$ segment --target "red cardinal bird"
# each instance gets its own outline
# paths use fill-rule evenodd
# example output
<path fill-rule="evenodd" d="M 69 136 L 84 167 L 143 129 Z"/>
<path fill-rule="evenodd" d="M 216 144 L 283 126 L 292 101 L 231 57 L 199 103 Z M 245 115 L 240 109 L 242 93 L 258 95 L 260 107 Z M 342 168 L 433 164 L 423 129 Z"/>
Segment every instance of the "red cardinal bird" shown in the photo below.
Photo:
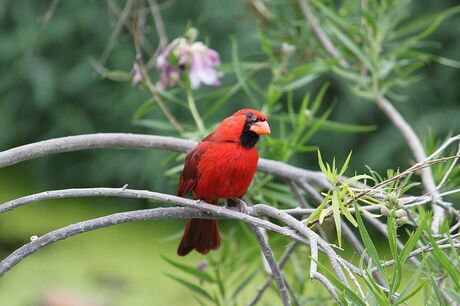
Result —
<path fill-rule="evenodd" d="M 219 199 L 230 199 L 243 196 L 246 192 L 256 171 L 258 160 L 258 153 L 255 146 L 260 136 L 270 134 L 270 129 L 265 116 L 259 112 L 249 109 L 242 109 L 226 119 L 218 126 L 216 130 L 201 141 L 196 148 L 187 154 L 183 171 L 180 177 L 177 194 L 179 196 L 185 196 L 188 192 L 193 191 L 193 199 L 217 205 Z M 185 256 L 194 249 L 202 254 L 206 254 L 212 249 L 217 249 L 220 244 L 220 239 L 217 220 L 195 219 L 189 219 L 186 224 L 185 230 L 177 252 L 181 256 Z"/>

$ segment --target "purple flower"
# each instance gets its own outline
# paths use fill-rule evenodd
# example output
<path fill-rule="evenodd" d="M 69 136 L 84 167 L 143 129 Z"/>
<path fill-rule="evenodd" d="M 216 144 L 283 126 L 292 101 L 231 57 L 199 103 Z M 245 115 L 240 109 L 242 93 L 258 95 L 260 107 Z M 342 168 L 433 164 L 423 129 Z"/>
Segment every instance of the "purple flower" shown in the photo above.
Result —
<path fill-rule="evenodd" d="M 139 65 L 135 62 L 134 61 L 133 67 L 131 72 L 132 78 L 132 86 L 135 86 L 139 84 L 143 79 L 143 78 Z"/>
<path fill-rule="evenodd" d="M 222 74 L 215 70 L 220 64 L 219 54 L 214 50 L 209 48 L 201 42 L 196 42 L 190 43 L 186 39 L 181 37 L 176 39 L 169 44 L 157 58 L 156 65 L 161 71 L 160 75 L 160 79 L 157 84 L 157 88 L 164 89 L 179 82 L 184 72 L 188 76 L 190 83 L 192 89 L 197 89 L 203 84 L 211 86 L 219 86 Z"/>
<path fill-rule="evenodd" d="M 208 263 L 207 261 L 203 261 L 199 263 L 198 263 L 196 267 L 197 267 L 198 270 L 202 271 L 206 270 L 207 266 L 208 268 Z"/>

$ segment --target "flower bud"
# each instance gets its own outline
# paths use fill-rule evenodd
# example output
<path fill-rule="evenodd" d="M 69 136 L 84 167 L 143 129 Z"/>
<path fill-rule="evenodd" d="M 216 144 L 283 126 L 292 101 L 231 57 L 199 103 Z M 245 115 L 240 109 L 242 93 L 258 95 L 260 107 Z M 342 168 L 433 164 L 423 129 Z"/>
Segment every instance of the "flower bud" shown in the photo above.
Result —
<path fill-rule="evenodd" d="M 382 215 L 387 216 L 387 217 L 390 216 L 391 212 L 387 207 L 383 206 L 382 205 L 381 210 Z"/>
<path fill-rule="evenodd" d="M 408 222 L 408 218 L 404 216 L 405 217 L 397 218 L 396 221 L 398 225 L 403 225 L 407 223 Z"/>
<path fill-rule="evenodd" d="M 196 28 L 192 27 L 190 28 L 189 28 L 185 34 L 185 38 L 187 38 L 188 42 L 191 43 L 195 42 L 198 36 L 199 32 Z"/>
<path fill-rule="evenodd" d="M 396 218 L 400 218 L 408 216 L 407 215 L 406 211 L 403 209 L 398 209 L 397 211 L 396 209 L 395 216 Z"/>
<path fill-rule="evenodd" d="M 283 42 L 281 46 L 281 53 L 288 58 L 292 55 L 293 52 L 295 52 L 296 48 L 295 46 L 285 42 Z"/>
<path fill-rule="evenodd" d="M 395 192 L 391 192 L 385 195 L 384 204 L 388 209 L 391 209 L 399 207 L 399 201 L 398 197 Z"/>

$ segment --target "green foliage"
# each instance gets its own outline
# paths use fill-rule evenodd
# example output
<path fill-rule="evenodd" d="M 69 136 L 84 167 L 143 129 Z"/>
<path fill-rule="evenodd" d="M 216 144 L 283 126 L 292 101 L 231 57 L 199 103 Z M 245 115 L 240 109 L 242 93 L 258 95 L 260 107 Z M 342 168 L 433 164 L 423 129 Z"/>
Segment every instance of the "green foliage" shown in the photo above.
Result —
<path fill-rule="evenodd" d="M 319 150 L 318 151 L 318 158 L 319 166 L 322 172 L 332 185 L 332 187 L 324 197 L 323 201 L 313 213 L 307 218 L 306 222 L 311 223 L 318 220 L 321 225 L 325 218 L 332 213 L 336 228 L 339 246 L 341 246 L 341 232 L 342 234 L 341 221 L 342 215 L 352 224 L 357 228 L 357 224 L 354 218 L 348 210 L 349 199 L 354 198 L 354 193 L 353 191 L 346 182 L 342 181 L 342 177 L 348 167 L 351 156 L 351 151 L 340 170 L 335 167 L 335 157 L 331 166 L 329 163 L 324 163 Z M 356 176 L 346 180 L 352 182 L 356 182 L 366 177 L 360 176 Z"/>
<path fill-rule="evenodd" d="M 351 246 L 342 242 L 342 224 L 348 222 L 357 228 L 370 259 L 366 265 L 362 254 L 359 261 L 363 274 L 359 280 L 366 298 L 345 286 L 320 259 L 318 265 L 332 283 L 344 305 L 364 305 L 421 304 L 423 288 L 425 303 L 447 305 L 446 294 L 459 304 L 459 274 L 458 235 L 448 232 L 449 218 L 438 237 L 429 232 L 431 215 L 423 208 L 404 210 L 401 197 L 423 193 L 417 175 L 400 177 L 398 167 L 405 168 L 413 159 L 407 147 L 373 102 L 380 96 L 387 96 L 425 142 L 426 152 L 433 152 L 448 132 L 456 133 L 460 130 L 458 103 L 460 91 L 454 85 L 460 81 L 452 68 L 460 67 L 457 56 L 460 52 L 458 37 L 460 7 L 452 1 L 423 3 L 407 0 L 357 1 L 308 0 L 321 26 L 341 55 L 339 60 L 332 58 L 303 17 L 296 1 L 182 1 L 178 2 L 158 1 L 170 42 L 193 25 L 201 31 L 199 38 L 221 54 L 222 85 L 218 88 L 205 87 L 192 91 L 189 79 L 152 96 L 145 79 L 134 87 L 132 70 L 136 55 L 131 31 L 122 27 L 117 35 L 112 25 L 130 25 L 132 20 L 119 23 L 119 17 L 125 3 L 121 1 L 93 2 L 87 5 L 69 1 L 59 1 L 57 10 L 47 20 L 48 3 L 35 1 L 21 3 L 9 0 L 0 3 L 1 28 L 0 62 L 4 68 L 0 73 L 0 142 L 5 148 L 56 136 L 107 131 L 150 133 L 199 140 L 212 131 L 221 120 L 240 108 L 253 107 L 267 113 L 273 134 L 262 139 L 259 151 L 261 156 L 313 169 L 317 152 L 319 168 L 332 187 L 321 191 L 325 201 L 318 203 L 304 189 L 297 192 L 317 208 L 305 221 L 329 234 L 325 219 L 333 219 L 339 245 L 345 250 L 341 256 L 355 260 L 349 253 Z M 23 173 L 48 187 L 86 185 L 139 186 L 174 194 L 184 155 L 147 152 L 111 151 L 60 156 L 38 161 Z M 185 263 L 166 254 L 162 262 L 167 264 L 169 278 L 190 291 L 199 305 L 237 305 L 246 303 L 266 275 L 262 273 L 259 250 L 246 226 L 239 225 L 236 235 L 228 234 L 220 251 L 209 255 L 206 269 L 198 269 L 193 259 Z M 331 303 L 332 299 L 326 291 L 310 283 L 305 263 L 310 251 L 300 246 L 290 258 L 284 270 L 299 300 L 306 304 Z M 298 195 L 286 184 L 270 175 L 258 174 L 247 195 L 254 203 L 269 203 L 278 209 L 298 207 Z M 138 24 L 142 31 L 142 54 L 153 84 L 160 78 L 151 58 L 159 41 L 151 15 L 143 15 Z M 360 213 L 376 218 L 380 216 L 365 209 L 380 205 L 383 222 L 388 225 L 388 245 L 366 226 Z M 2 223 L 1 252 L 6 244 L 18 244 L 34 233 L 24 227 L 20 237 L 12 221 Z M 460 184 L 460 167 L 457 163 L 440 191 L 449 191 Z M 436 183 L 441 182 L 453 161 L 432 165 Z M 286 243 L 269 234 L 270 242 L 278 258 Z M 409 261 L 414 250 L 429 246 L 425 255 L 417 257 L 420 263 L 416 268 Z M 164 113 L 161 100 L 185 131 L 179 133 Z M 48 217 L 31 218 L 32 230 L 42 223 L 49 227 Z M 376 270 L 387 283 L 389 292 L 384 291 L 374 278 Z M 266 304 L 278 303 L 276 289 L 272 286 Z M 380 193 L 366 193 L 361 184 L 380 189 Z M 113 42 L 113 47 L 104 61 L 100 55 Z M 138 7 L 131 18 L 138 13 L 149 14 L 149 10 Z M 74 221 L 68 211 L 66 216 L 53 219 Z M 368 174 L 363 174 L 363 164 L 372 165 Z M 135 4 L 148 8 L 148 2 L 140 0 Z M 131 235 L 136 242 L 144 235 Z M 344 160 L 342 167 L 335 164 L 336 160 Z M 133 209 L 151 204 L 134 204 Z M 249 246 L 242 243 L 245 238 L 252 242 Z M 455 194 L 445 198 L 459 200 Z M 425 135 L 426 126 L 430 126 L 429 135 Z M 344 67 L 340 60 L 345 60 L 349 67 Z M 97 262 L 106 261 L 100 254 Z M 138 281 L 134 287 L 143 288 Z M 359 213 L 348 211 L 354 207 Z"/>

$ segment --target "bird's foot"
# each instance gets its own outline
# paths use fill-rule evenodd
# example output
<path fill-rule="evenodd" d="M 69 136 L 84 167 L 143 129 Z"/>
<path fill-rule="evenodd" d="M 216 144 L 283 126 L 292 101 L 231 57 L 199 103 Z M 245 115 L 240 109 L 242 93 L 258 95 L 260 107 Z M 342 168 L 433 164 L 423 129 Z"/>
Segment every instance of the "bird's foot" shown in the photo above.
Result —
<path fill-rule="evenodd" d="M 248 214 L 250 214 L 251 209 L 246 203 L 246 202 L 238 198 L 235 198 L 234 201 L 236 201 L 238 207 L 241 213 Z"/>

